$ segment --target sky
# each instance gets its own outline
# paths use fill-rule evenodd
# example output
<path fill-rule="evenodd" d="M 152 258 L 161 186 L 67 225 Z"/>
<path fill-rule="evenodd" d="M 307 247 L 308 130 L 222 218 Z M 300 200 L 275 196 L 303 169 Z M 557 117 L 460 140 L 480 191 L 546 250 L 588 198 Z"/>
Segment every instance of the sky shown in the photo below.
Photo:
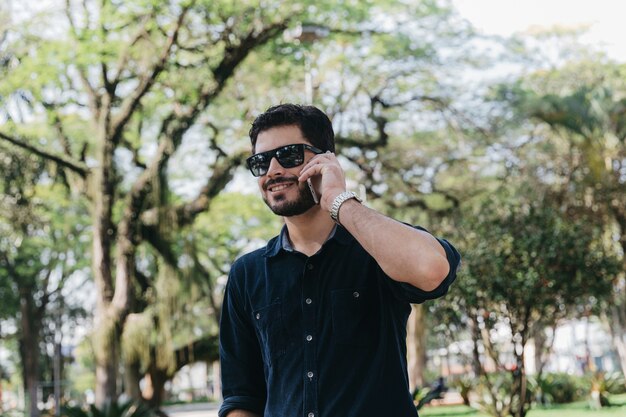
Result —
<path fill-rule="evenodd" d="M 522 32 L 534 26 L 546 27 L 589 25 L 589 35 L 584 38 L 586 42 L 599 46 L 607 52 L 611 58 L 621 61 L 626 63 L 626 25 L 623 20 L 626 15 L 626 2 L 621 0 L 451 0 L 461 15 L 470 21 L 477 29 L 486 34 L 490 34 L 507 36 L 517 32 Z"/>

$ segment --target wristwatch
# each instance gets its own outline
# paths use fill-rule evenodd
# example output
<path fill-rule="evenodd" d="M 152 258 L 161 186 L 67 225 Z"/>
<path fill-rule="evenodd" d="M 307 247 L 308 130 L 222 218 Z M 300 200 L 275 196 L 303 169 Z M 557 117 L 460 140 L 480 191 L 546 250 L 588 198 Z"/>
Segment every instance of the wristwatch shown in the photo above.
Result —
<path fill-rule="evenodd" d="M 347 191 L 345 191 L 336 196 L 331 206 L 330 211 L 330 215 L 333 221 L 340 225 L 339 218 L 339 210 L 342 204 L 346 201 L 352 199 L 356 199 L 360 203 L 363 201 L 358 197 L 356 193 Z"/>

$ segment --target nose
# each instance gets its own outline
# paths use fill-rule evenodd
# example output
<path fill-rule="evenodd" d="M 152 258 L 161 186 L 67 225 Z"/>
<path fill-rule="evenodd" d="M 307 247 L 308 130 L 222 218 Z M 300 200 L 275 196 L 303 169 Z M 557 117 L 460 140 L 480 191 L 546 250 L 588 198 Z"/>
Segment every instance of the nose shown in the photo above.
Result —
<path fill-rule="evenodd" d="M 284 168 L 278 161 L 276 157 L 273 157 L 270 162 L 267 173 L 266 175 L 271 177 L 280 176 L 284 174 Z"/>

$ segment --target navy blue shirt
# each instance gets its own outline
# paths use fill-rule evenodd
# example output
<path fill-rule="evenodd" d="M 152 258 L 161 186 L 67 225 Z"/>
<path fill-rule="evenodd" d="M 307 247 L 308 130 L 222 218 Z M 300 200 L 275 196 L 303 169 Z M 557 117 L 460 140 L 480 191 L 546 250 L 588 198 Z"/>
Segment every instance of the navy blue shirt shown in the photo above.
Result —
<path fill-rule="evenodd" d="M 220 327 L 220 349 L 222 376 L 223 403 L 219 412 L 220 417 L 235 409 L 249 410 L 265 417 L 413 417 L 418 416 L 409 391 L 406 357 L 406 326 L 412 303 L 419 303 L 444 295 L 455 278 L 460 255 L 446 240 L 438 239 L 445 250 L 450 266 L 450 273 L 438 288 L 429 292 L 393 280 L 384 273 L 376 262 L 343 227 L 338 226 L 319 251 L 310 257 L 288 248 L 285 228 L 263 248 L 241 257 L 232 266 L 224 297 Z"/>

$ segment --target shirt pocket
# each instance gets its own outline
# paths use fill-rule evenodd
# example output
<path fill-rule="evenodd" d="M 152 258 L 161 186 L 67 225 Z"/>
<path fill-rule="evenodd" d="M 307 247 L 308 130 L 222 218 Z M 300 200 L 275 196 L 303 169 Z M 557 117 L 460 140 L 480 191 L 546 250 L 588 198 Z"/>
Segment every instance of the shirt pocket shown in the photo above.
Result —
<path fill-rule="evenodd" d="M 376 320 L 378 307 L 374 295 L 373 291 L 367 288 L 356 288 L 352 289 L 348 289 L 332 290 L 331 295 L 332 321 L 333 331 L 333 338 L 337 344 L 357 346 L 365 346 L 373 344 L 378 340 L 378 324 Z"/>
<path fill-rule="evenodd" d="M 253 319 L 260 343 L 260 347 L 264 357 L 264 361 L 268 366 L 272 366 L 277 360 L 286 353 L 287 347 L 287 337 L 283 322 L 282 311 L 282 306 L 280 302 L 277 302 L 265 307 L 253 311 Z"/>

